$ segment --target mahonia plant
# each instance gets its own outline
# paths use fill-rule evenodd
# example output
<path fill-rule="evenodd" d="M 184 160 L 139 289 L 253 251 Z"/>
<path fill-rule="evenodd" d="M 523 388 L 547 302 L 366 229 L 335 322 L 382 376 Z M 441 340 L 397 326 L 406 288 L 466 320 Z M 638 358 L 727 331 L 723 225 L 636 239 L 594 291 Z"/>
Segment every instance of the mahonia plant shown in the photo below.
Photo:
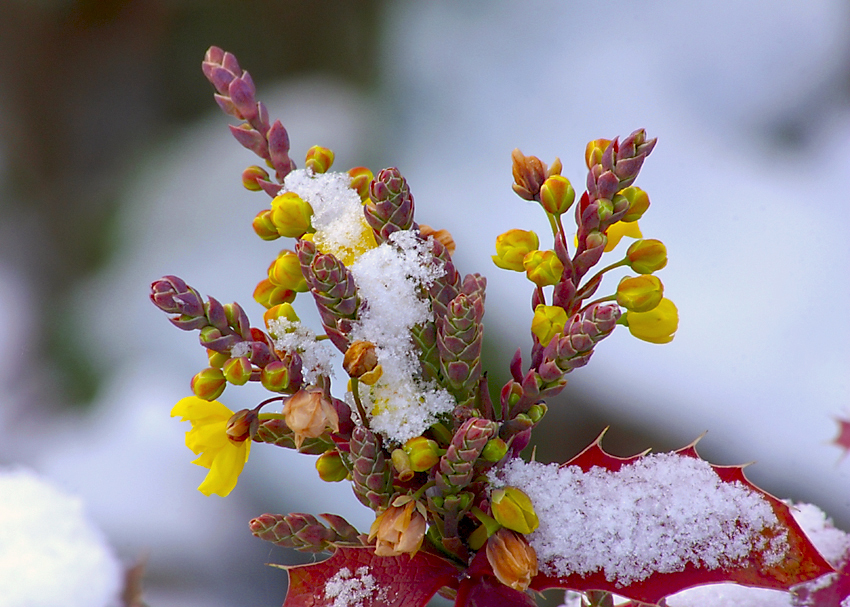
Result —
<path fill-rule="evenodd" d="M 447 232 L 415 223 L 412 190 L 398 169 L 331 171 L 334 153 L 318 145 L 307 151 L 303 170 L 295 167 L 286 130 L 255 98 L 255 85 L 233 55 L 212 46 L 202 64 L 220 107 L 241 123 L 229 128 L 238 141 L 265 161 L 241 174 L 246 189 L 265 192 L 272 200 L 253 220 L 253 229 L 262 240 L 294 239 L 276 254 L 252 295 L 265 309 L 263 327 L 252 326 L 242 306 L 206 298 L 177 276 L 167 276 L 152 283 L 151 299 L 180 330 L 197 331 L 209 363 L 191 379 L 192 394 L 178 402 L 171 413 L 193 424 L 185 442 L 208 472 L 199 489 L 205 494 L 229 495 L 247 461 L 252 443 L 267 443 L 314 456 L 319 477 L 326 482 L 349 482 L 358 501 L 375 512 L 374 524 L 363 534 L 337 514 L 264 514 L 250 521 L 251 533 L 277 545 L 332 556 L 318 563 L 287 567 L 290 583 L 284 606 L 422 606 L 437 592 L 461 606 L 531 606 L 540 591 L 554 587 L 580 592 L 585 605 L 611 605 L 615 594 L 634 604 L 662 604 L 666 596 L 692 586 L 723 581 L 782 590 L 799 588 L 834 571 L 794 520 L 789 506 L 750 484 L 739 466 L 716 467 L 699 458 L 693 444 L 671 453 L 620 458 L 604 452 L 599 439 L 563 465 L 527 461 L 520 455 L 547 411 L 546 400 L 563 391 L 568 373 L 588 363 L 597 344 L 623 324 L 634 337 L 653 343 L 670 342 L 678 326 L 678 313 L 655 274 L 667 264 L 667 250 L 659 240 L 642 238 L 637 222 L 650 206 L 648 194 L 633 184 L 657 142 L 640 129 L 621 140 L 596 139 L 588 144 L 586 189 L 579 197 L 556 159 L 551 165 L 513 150 L 513 189 L 522 199 L 540 204 L 552 228 L 551 249 L 533 232 L 515 228 L 497 237 L 494 261 L 499 268 L 525 273 L 531 284 L 530 360 L 517 350 L 509 364 L 511 377 L 493 401 L 481 361 L 486 280 L 478 274 L 461 275 L 452 259 L 455 243 Z M 273 395 L 254 408 L 233 412 L 218 400 L 228 386 L 258 382 Z M 291 304 L 300 292 L 312 295 L 323 325 L 318 333 L 302 324 Z M 341 398 L 331 393 L 333 351 L 341 352 L 348 383 Z M 622 258 L 592 272 L 624 235 L 635 239 Z M 605 273 L 626 266 L 636 275 L 621 278 L 614 292 L 600 291 Z M 564 226 L 571 210 L 576 229 Z"/>

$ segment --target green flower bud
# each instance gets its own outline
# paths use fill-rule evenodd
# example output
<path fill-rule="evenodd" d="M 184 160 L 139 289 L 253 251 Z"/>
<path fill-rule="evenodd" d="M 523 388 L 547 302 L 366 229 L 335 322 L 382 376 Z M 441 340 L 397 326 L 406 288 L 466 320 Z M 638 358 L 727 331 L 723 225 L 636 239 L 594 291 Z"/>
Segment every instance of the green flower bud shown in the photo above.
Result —
<path fill-rule="evenodd" d="M 490 462 L 498 462 L 504 457 L 507 452 L 508 446 L 506 442 L 500 438 L 494 438 L 487 443 L 481 453 L 482 458 Z"/>
<path fill-rule="evenodd" d="M 517 487 L 510 487 L 494 490 L 491 495 L 491 508 L 494 518 L 504 527 L 523 534 L 531 533 L 538 527 L 539 521 L 529 497 Z"/>
<path fill-rule="evenodd" d="M 243 356 L 229 359 L 225 362 L 222 368 L 223 375 L 228 382 L 237 385 L 244 385 L 250 379 L 252 372 L 252 365 L 248 358 Z"/>
<path fill-rule="evenodd" d="M 625 222 L 631 222 L 639 220 L 648 209 L 650 205 L 650 201 L 648 196 L 645 191 L 637 187 L 631 186 L 620 191 L 619 195 L 623 196 L 629 201 L 629 209 L 621 220 Z"/>
<path fill-rule="evenodd" d="M 531 406 L 527 412 L 527 414 L 529 417 L 535 424 L 539 422 L 546 413 L 548 411 L 548 407 L 543 403 L 538 403 Z"/>
<path fill-rule="evenodd" d="M 324 453 L 317 458 L 315 466 L 321 479 L 326 482 L 337 482 L 347 479 L 348 472 L 345 466 L 341 455 L 337 450 L 333 449 Z"/>
<path fill-rule="evenodd" d="M 415 472 L 427 471 L 439 462 L 440 457 L 439 448 L 436 442 L 422 436 L 418 436 L 411 439 L 406 442 L 403 447 L 404 452 L 408 455 L 411 467 Z"/>
<path fill-rule="evenodd" d="M 663 268 L 667 265 L 667 251 L 665 246 L 661 241 L 653 239 L 647 239 L 643 240 L 638 240 L 631 245 L 627 251 L 627 255 L 631 269 L 642 274 L 651 274 Z"/>
<path fill-rule="evenodd" d="M 557 284 L 561 279 L 564 268 L 563 264 L 558 258 L 554 251 L 549 250 L 545 251 L 536 250 L 529 253 L 525 256 L 522 263 L 527 275 L 528 279 L 541 287 L 553 285 Z"/>
<path fill-rule="evenodd" d="M 273 199 L 271 203 L 271 220 L 280 236 L 299 238 L 305 233 L 314 231 L 311 224 L 313 210 L 310 205 L 293 192 L 286 192 Z"/>
<path fill-rule="evenodd" d="M 540 202 L 544 209 L 549 213 L 557 216 L 563 214 L 571 207 L 574 202 L 576 193 L 568 179 L 559 175 L 552 175 L 545 180 L 540 189 Z"/>
<path fill-rule="evenodd" d="M 663 285 L 657 277 L 646 274 L 635 277 L 624 277 L 618 285 L 616 297 L 618 304 L 633 312 L 648 312 L 658 306 L 663 297 Z"/>
<path fill-rule="evenodd" d="M 512 229 L 498 236 L 496 240 L 496 255 L 492 257 L 494 263 L 500 268 L 520 272 L 525 271 L 523 264 L 524 257 L 530 252 L 538 249 L 539 243 L 537 235 L 532 231 L 528 231 L 517 229 Z"/>
<path fill-rule="evenodd" d="M 212 401 L 218 398 L 223 392 L 226 386 L 226 381 L 221 370 L 213 367 L 209 367 L 196 374 L 192 379 L 190 385 L 193 392 L 197 397 L 207 401 Z"/>
<path fill-rule="evenodd" d="M 334 153 L 330 149 L 319 146 L 313 146 L 307 151 L 305 162 L 305 167 L 312 170 L 315 173 L 326 173 L 334 162 Z"/>
<path fill-rule="evenodd" d="M 289 370 L 286 364 L 281 361 L 272 361 L 263 368 L 260 379 L 263 386 L 268 390 L 274 392 L 285 392 L 289 386 L 290 377 L 289 376 Z"/>
<path fill-rule="evenodd" d="M 280 235 L 272 220 L 272 211 L 267 209 L 259 212 L 255 217 L 252 223 L 252 226 L 256 234 L 262 239 L 268 241 L 274 240 L 280 238 Z"/>

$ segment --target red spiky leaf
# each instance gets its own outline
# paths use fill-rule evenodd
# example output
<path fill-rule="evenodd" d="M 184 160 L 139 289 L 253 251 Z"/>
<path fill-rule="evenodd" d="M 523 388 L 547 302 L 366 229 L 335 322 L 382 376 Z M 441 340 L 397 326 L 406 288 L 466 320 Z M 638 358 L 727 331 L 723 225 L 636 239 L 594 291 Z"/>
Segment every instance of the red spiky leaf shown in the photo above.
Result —
<path fill-rule="evenodd" d="M 747 586 L 787 590 L 794 586 L 832 572 L 832 568 L 818 552 L 795 521 L 788 507 L 784 503 L 756 487 L 745 478 L 742 466 L 709 466 L 723 483 L 740 483 L 768 502 L 780 526 L 771 533 L 787 533 L 787 556 L 781 563 L 767 564 L 763 554 L 751 553 L 749 557 L 732 565 L 715 569 L 699 567 L 688 561 L 681 571 L 662 573 L 656 572 L 641 580 L 624 585 L 606 579 L 605 573 L 600 570 L 585 575 L 573 574 L 563 577 L 551 577 L 541 573 L 532 581 L 531 588 L 539 591 L 551 588 L 564 588 L 578 591 L 599 590 L 612 592 L 638 602 L 655 604 L 665 597 L 690 587 L 717 582 L 733 582 Z M 615 473 L 625 466 L 635 462 L 646 454 L 641 454 L 628 458 L 619 458 L 605 452 L 601 445 L 602 434 L 598 439 L 581 453 L 561 467 L 578 466 L 584 473 L 594 467 L 599 467 Z M 694 443 L 673 453 L 680 457 L 699 458 Z"/>
<path fill-rule="evenodd" d="M 283 607 L 331 607 L 334 603 L 334 597 L 325 595 L 326 582 L 345 569 L 356 578 L 358 569 L 366 566 L 374 581 L 375 590 L 360 598 L 358 604 L 362 607 L 423 607 L 442 586 L 456 587 L 460 569 L 442 556 L 420 551 L 413 556 L 380 557 L 374 554 L 374 547 L 339 547 L 329 559 L 318 563 L 286 567 L 289 577 L 289 589 Z M 353 586 L 358 585 L 355 579 Z"/>

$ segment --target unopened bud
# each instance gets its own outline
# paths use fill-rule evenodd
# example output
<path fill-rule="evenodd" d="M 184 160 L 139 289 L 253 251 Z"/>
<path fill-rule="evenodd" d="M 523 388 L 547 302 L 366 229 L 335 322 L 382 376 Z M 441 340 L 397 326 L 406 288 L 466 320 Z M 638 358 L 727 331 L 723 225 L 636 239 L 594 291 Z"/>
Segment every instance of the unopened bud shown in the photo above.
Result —
<path fill-rule="evenodd" d="M 500 438 L 494 438 L 487 442 L 481 454 L 482 458 L 490 462 L 498 462 L 504 457 L 508 450 L 508 446 L 506 442 Z"/>
<path fill-rule="evenodd" d="M 365 167 L 356 167 L 349 170 L 348 173 L 351 178 L 351 188 L 357 191 L 362 201 L 369 199 L 369 190 L 371 182 L 374 180 L 374 175 L 371 170 Z"/>
<path fill-rule="evenodd" d="M 204 400 L 211 401 L 217 399 L 223 392 L 226 386 L 226 381 L 221 370 L 213 367 L 209 367 L 196 374 L 191 380 L 190 385 L 193 392 L 196 396 Z"/>
<path fill-rule="evenodd" d="M 663 268 L 667 265 L 667 252 L 666 247 L 661 241 L 654 239 L 642 239 L 635 242 L 631 245 L 627 251 L 627 255 L 631 269 L 642 274 L 651 274 Z"/>
<path fill-rule="evenodd" d="M 315 173 L 326 173 L 334 162 L 334 153 L 330 149 L 319 146 L 312 146 L 307 152 L 305 162 L 305 167 L 311 170 Z"/>
<path fill-rule="evenodd" d="M 222 368 L 223 375 L 228 382 L 235 385 L 244 385 L 250 379 L 252 372 L 252 366 L 250 361 L 246 356 L 231 358 L 225 362 Z"/>
<path fill-rule="evenodd" d="M 491 509 L 494 517 L 502 526 L 524 534 L 532 533 L 539 525 L 539 521 L 530 498 L 518 488 L 509 486 L 502 489 L 495 489 L 491 495 Z"/>
<path fill-rule="evenodd" d="M 550 250 L 545 251 L 537 250 L 531 252 L 524 257 L 523 264 L 528 279 L 541 287 L 553 285 L 557 284 L 561 279 L 564 269 L 563 264 L 557 256 L 554 251 Z"/>
<path fill-rule="evenodd" d="M 221 369 L 224 363 L 230 358 L 229 354 L 222 352 L 214 351 L 216 350 L 207 349 L 207 354 L 210 367 Z"/>
<path fill-rule="evenodd" d="M 318 457 L 315 464 L 320 478 L 326 482 L 338 482 L 347 479 L 348 472 L 343 462 L 341 454 L 337 450 L 333 449 L 324 453 Z"/>
<path fill-rule="evenodd" d="M 521 272 L 525 271 L 523 260 L 529 252 L 537 250 L 539 245 L 539 240 L 535 232 L 516 229 L 512 229 L 498 236 L 496 240 L 496 255 L 491 257 L 494 263 L 499 268 Z"/>
<path fill-rule="evenodd" d="M 286 192 L 274 198 L 271 203 L 271 220 L 280 236 L 298 238 L 308 232 L 313 232 L 311 221 L 313 210 L 309 204 L 293 192 Z"/>
<path fill-rule="evenodd" d="M 258 213 L 252 222 L 252 227 L 257 235 L 262 239 L 268 241 L 274 240 L 280 238 L 280 235 L 272 220 L 271 210 L 266 209 Z"/>
<path fill-rule="evenodd" d="M 499 530 L 488 539 L 486 547 L 486 556 L 496 577 L 500 582 L 513 589 L 522 592 L 528 588 L 532 579 L 538 574 L 538 565 L 536 553 L 523 536 L 505 528 Z"/>
<path fill-rule="evenodd" d="M 409 456 L 407 454 L 404 450 L 396 448 L 391 452 L 391 459 L 393 466 L 397 473 L 398 481 L 405 482 L 413 478 L 415 472 L 412 468 Z"/>
<path fill-rule="evenodd" d="M 451 235 L 447 230 L 443 229 L 436 230 L 425 224 L 419 224 L 420 235 L 424 238 L 432 237 L 443 245 L 451 256 L 453 255 L 456 249 L 456 244 Z"/>
<path fill-rule="evenodd" d="M 272 321 L 280 319 L 284 319 L 293 323 L 299 323 L 300 320 L 291 304 L 289 303 L 280 303 L 267 309 L 263 316 L 267 329 Z"/>
<path fill-rule="evenodd" d="M 291 303 L 297 295 L 296 291 L 275 285 L 269 279 L 265 279 L 259 282 L 253 293 L 254 300 L 267 309 L 282 303 Z"/>
<path fill-rule="evenodd" d="M 266 181 L 270 180 L 268 172 L 258 166 L 254 165 L 245 169 L 242 174 L 242 183 L 245 188 L 251 191 L 262 191 L 262 187 L 258 182 L 259 179 Z"/>
<path fill-rule="evenodd" d="M 349 346 L 345 353 L 343 363 L 343 367 L 350 377 L 354 377 L 359 378 L 368 372 L 372 371 L 377 366 L 378 362 L 375 345 L 367 341 L 356 341 Z"/>
<path fill-rule="evenodd" d="M 640 219 L 650 206 L 650 201 L 647 193 L 638 187 L 630 186 L 620 191 L 619 195 L 624 197 L 629 203 L 629 209 L 622 219 L 622 221 L 629 222 L 633 222 Z"/>
<path fill-rule="evenodd" d="M 543 403 L 538 403 L 531 406 L 527 412 L 527 414 L 532 421 L 536 424 L 541 420 L 548 410 L 548 406 Z"/>
<path fill-rule="evenodd" d="M 659 304 L 663 297 L 663 285 L 657 277 L 647 274 L 634 277 L 624 277 L 617 286 L 617 303 L 632 312 L 647 312 L 654 309 Z"/>
<path fill-rule="evenodd" d="M 586 166 L 590 169 L 595 165 L 601 163 L 602 156 L 607 148 L 610 144 L 612 140 L 602 139 L 596 139 L 588 143 L 586 147 L 585 156 Z"/>
<path fill-rule="evenodd" d="M 272 361 L 263 368 L 260 378 L 262 385 L 268 390 L 274 392 L 285 392 L 289 386 L 290 381 L 289 368 L 283 361 Z"/>
<path fill-rule="evenodd" d="M 430 469 L 439 462 L 440 458 L 439 448 L 436 442 L 420 435 L 409 440 L 404 444 L 403 449 L 408 455 L 411 467 L 416 472 L 426 471 Z"/>
<path fill-rule="evenodd" d="M 300 262 L 296 253 L 288 250 L 283 250 L 268 268 L 268 278 L 275 286 L 298 292 L 306 292 L 309 288 L 302 273 Z"/>
<path fill-rule="evenodd" d="M 534 156 L 525 156 L 519 149 L 515 149 L 512 153 L 512 171 L 515 183 L 511 186 L 514 190 L 521 198 L 531 201 L 535 200 L 539 193 L 540 188 L 547 176 L 547 167 L 540 159 Z"/>
<path fill-rule="evenodd" d="M 576 193 L 569 180 L 561 175 L 552 175 L 545 180 L 540 189 L 540 202 L 544 209 L 550 214 L 558 216 L 563 214 L 571 207 L 574 202 Z"/>
<path fill-rule="evenodd" d="M 227 422 L 225 431 L 228 437 L 232 442 L 238 443 L 253 439 L 259 427 L 259 420 L 257 412 L 254 410 L 243 409 L 235 413 Z"/>
<path fill-rule="evenodd" d="M 560 334 L 563 330 L 568 318 L 565 310 L 558 306 L 551 306 L 540 304 L 536 306 L 531 326 L 531 331 L 538 339 L 541 345 L 546 346 L 556 336 Z"/>

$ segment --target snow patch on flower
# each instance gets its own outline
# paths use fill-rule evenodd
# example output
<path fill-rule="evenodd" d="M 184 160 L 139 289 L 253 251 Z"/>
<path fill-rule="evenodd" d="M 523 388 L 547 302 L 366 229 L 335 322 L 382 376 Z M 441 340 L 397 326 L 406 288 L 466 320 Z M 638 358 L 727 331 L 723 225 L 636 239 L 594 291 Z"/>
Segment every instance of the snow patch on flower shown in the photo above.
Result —
<path fill-rule="evenodd" d="M 268 329 L 273 338 L 273 343 L 276 350 L 298 353 L 302 360 L 302 373 L 305 382 L 309 384 L 313 383 L 322 375 L 330 377 L 334 375 L 333 364 L 335 353 L 327 341 L 318 341 L 314 331 L 300 323 L 291 321 L 282 317 L 268 321 Z"/>
<path fill-rule="evenodd" d="M 291 171 L 286 177 L 281 192 L 293 192 L 309 203 L 313 210 L 311 222 L 315 230 L 314 241 L 321 252 L 332 254 L 347 264 L 355 257 L 369 247 L 368 241 L 371 237 L 371 231 L 365 221 L 362 202 L 357 192 L 350 187 L 351 179 L 347 173 L 333 172 L 318 174 L 306 169 Z"/>
<path fill-rule="evenodd" d="M 456 406 L 453 397 L 434 383 L 423 380 L 416 347 L 410 333 L 412 328 L 433 318 L 429 301 L 420 294 L 446 270 L 431 256 L 428 243 L 420 240 L 413 231 L 397 231 L 390 235 L 388 241 L 362 255 L 350 268 L 365 306 L 361 309 L 360 318 L 350 334 L 351 339 L 375 343 L 378 361 L 382 368 L 382 377 L 361 395 L 371 416 L 371 428 L 386 437 L 400 443 L 420 434 L 436 421 L 437 415 L 450 412 Z"/>
<path fill-rule="evenodd" d="M 251 342 L 247 341 L 241 341 L 233 345 L 230 350 L 230 354 L 231 358 L 246 357 L 250 358 L 252 349 L 251 348 Z"/>
<path fill-rule="evenodd" d="M 578 466 L 561 467 L 516 459 L 490 476 L 495 486 L 510 485 L 523 489 L 531 498 L 541 526 L 527 538 L 538 554 L 542 572 L 552 576 L 585 575 L 602 570 L 607 580 L 623 585 L 646 579 L 652 574 L 682 571 L 688 563 L 709 569 L 732 565 L 758 551 L 767 566 L 780 562 L 787 550 L 787 533 L 780 533 L 780 525 L 768 501 L 739 482 L 724 483 L 704 460 L 674 454 L 656 454 L 643 457 L 614 473 L 597 466 L 584 473 Z M 766 530 L 776 530 L 769 541 L 762 532 Z"/>
<path fill-rule="evenodd" d="M 342 568 L 324 584 L 324 596 L 328 599 L 333 599 L 332 607 L 362 607 L 365 600 L 370 599 L 368 604 L 374 604 L 385 600 L 386 590 L 379 587 L 374 577 L 366 566 L 361 566 L 353 573 L 346 567 Z"/>

